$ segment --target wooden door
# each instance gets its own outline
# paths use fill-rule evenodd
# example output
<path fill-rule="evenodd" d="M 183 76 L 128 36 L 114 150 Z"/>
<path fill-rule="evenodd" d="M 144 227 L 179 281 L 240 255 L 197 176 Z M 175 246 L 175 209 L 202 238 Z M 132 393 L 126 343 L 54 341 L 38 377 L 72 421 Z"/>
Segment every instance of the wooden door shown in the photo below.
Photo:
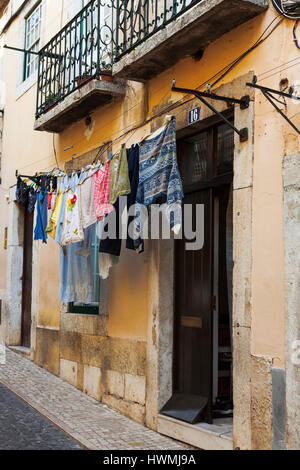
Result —
<path fill-rule="evenodd" d="M 32 252 L 33 230 L 33 214 L 30 214 L 25 208 L 24 221 L 24 228 L 23 263 L 22 292 L 22 307 L 21 330 L 21 345 L 25 347 L 30 347 L 31 319 L 32 288 Z"/>
<path fill-rule="evenodd" d="M 175 245 L 175 321 L 174 356 L 174 393 L 186 394 L 187 406 L 188 406 L 189 395 L 198 395 L 207 399 L 207 405 L 203 411 L 201 418 L 208 422 L 212 422 L 212 252 L 213 238 L 212 234 L 213 226 L 213 213 L 212 188 L 186 194 L 184 200 L 184 204 L 204 204 L 204 247 L 200 250 L 188 252 L 185 248 L 186 239 L 176 240 Z M 193 210 L 193 219 L 196 214 Z M 192 226 L 195 227 L 195 219 Z"/>

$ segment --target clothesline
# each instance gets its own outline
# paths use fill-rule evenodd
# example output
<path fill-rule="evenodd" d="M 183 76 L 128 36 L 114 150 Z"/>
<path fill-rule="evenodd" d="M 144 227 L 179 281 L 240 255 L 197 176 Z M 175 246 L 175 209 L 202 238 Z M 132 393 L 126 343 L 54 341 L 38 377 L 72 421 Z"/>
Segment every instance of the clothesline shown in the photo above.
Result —
<path fill-rule="evenodd" d="M 174 116 L 167 116 L 164 125 L 154 133 L 126 149 L 126 142 L 122 144 L 120 150 L 114 154 L 110 153 L 106 161 L 89 164 L 79 170 L 73 169 L 62 170 L 56 167 L 49 173 L 38 173 L 32 177 L 24 175 L 18 175 L 16 199 L 27 208 L 29 212 L 33 212 L 36 205 L 36 225 L 34 231 L 34 239 L 47 243 L 48 236 L 52 238 L 61 246 L 61 300 L 70 302 L 80 294 L 81 301 L 91 298 L 91 275 L 91 271 L 86 272 L 86 282 L 79 276 L 71 275 L 70 260 L 78 267 L 87 270 L 92 270 L 90 261 L 77 260 L 77 256 L 90 258 L 91 241 L 96 233 L 99 252 L 99 273 L 101 278 L 107 278 L 111 266 L 117 264 L 120 256 L 122 239 L 119 228 L 120 211 L 119 202 L 121 196 L 127 196 L 127 210 L 134 206 L 136 215 L 128 217 L 126 231 L 126 247 L 139 253 L 144 252 L 144 244 L 142 238 L 142 205 L 149 206 L 153 204 L 162 203 L 166 205 L 166 213 L 173 231 L 179 231 L 181 224 L 181 203 L 183 196 L 182 184 L 178 168 L 176 152 L 176 125 Z M 107 229 L 115 216 L 117 228 L 116 234 L 112 235 Z M 129 227 L 133 223 L 133 234 L 129 231 Z M 109 149 L 109 145 L 104 151 Z"/>

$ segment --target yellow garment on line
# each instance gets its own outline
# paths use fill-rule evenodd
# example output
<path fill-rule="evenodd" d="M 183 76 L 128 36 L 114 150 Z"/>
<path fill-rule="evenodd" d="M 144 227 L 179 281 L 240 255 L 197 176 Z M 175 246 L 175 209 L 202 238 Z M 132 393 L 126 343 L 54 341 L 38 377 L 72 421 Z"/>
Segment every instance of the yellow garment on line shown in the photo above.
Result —
<path fill-rule="evenodd" d="M 56 234 L 56 230 L 59 216 L 63 197 L 63 193 L 59 192 L 57 195 L 54 208 L 51 217 L 50 217 L 46 231 L 50 237 L 51 236 L 54 240 Z"/>

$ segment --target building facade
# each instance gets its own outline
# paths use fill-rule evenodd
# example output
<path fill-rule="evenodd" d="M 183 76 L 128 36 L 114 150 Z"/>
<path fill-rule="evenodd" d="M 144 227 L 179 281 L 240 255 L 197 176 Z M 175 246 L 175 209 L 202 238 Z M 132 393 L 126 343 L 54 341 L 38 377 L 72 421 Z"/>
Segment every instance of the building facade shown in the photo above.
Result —
<path fill-rule="evenodd" d="M 150 428 L 203 449 L 296 449 L 300 447 L 299 318 L 299 135 L 259 89 L 248 84 L 260 85 L 298 95 L 300 66 L 292 32 L 297 33 L 295 21 L 282 17 L 269 0 L 129 1 L 124 14 L 124 2 L 71 0 L 13 0 L 1 2 L 0 98 L 1 156 L 0 212 L 0 262 L 1 336 L 7 345 L 93 397 Z M 188 255 L 181 240 L 146 240 L 143 255 L 122 248 L 119 264 L 111 269 L 109 279 L 100 281 L 99 303 L 96 313 L 60 302 L 60 248 L 51 238 L 46 245 L 32 239 L 36 214 L 31 218 L 15 200 L 16 170 L 23 175 L 60 169 L 78 169 L 119 150 L 123 143 L 128 148 L 160 128 L 167 114 L 176 116 L 177 154 L 187 204 L 204 203 L 204 248 Z M 169 399 L 179 397 L 184 411 L 189 410 L 189 399 L 198 395 L 204 400 L 197 422 L 187 422 L 163 413 Z M 300 109 L 296 99 L 277 95 L 276 106 L 300 128 Z M 216 418 L 212 409 L 219 395 L 233 399 L 233 418 Z M 206 96 L 213 109 L 188 90 L 210 93 L 209 84 L 214 95 L 232 98 L 230 102 Z M 181 90 L 172 90 L 173 79 Z"/>

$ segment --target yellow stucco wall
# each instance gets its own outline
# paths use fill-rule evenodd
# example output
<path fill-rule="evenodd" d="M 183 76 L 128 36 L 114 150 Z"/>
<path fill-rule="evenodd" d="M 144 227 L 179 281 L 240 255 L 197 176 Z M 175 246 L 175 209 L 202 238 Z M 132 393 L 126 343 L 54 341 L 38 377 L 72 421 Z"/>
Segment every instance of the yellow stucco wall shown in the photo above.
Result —
<path fill-rule="evenodd" d="M 0 267 L 1 271 L 0 276 L 0 290 L 4 290 L 6 287 L 6 256 L 7 252 L 4 248 L 4 241 L 5 227 L 8 227 L 8 219 L 6 198 L 5 197 L 8 192 L 3 187 L 0 191 L 0 214 L 3 214 L 3 219 L 1 216 L 1 231 L 0 242 L 1 246 L 0 253 Z"/>
<path fill-rule="evenodd" d="M 38 268 L 38 307 L 37 326 L 59 328 L 60 324 L 60 309 L 59 286 L 59 248 L 53 239 L 49 237 L 47 244 L 40 244 L 39 249 L 39 260 L 40 260 Z"/>
<path fill-rule="evenodd" d="M 101 145 L 105 141 L 115 139 L 131 128 L 143 122 L 164 106 L 181 99 L 181 95 L 170 93 L 171 82 L 174 77 L 178 86 L 195 88 L 237 57 L 256 41 L 277 14 L 271 6 L 266 13 L 229 33 L 208 47 L 200 61 L 189 58 L 183 59 L 173 67 L 150 81 L 147 86 L 137 83 L 129 83 L 125 100 L 118 100 L 92 113 L 93 124 L 91 132 L 87 132 L 84 120 L 75 123 L 59 135 L 54 135 L 33 131 L 35 104 L 35 85 L 15 101 L 16 83 L 17 53 L 5 50 L 3 76 L 6 86 L 4 103 L 6 107 L 3 149 L 5 165 L 3 172 L 3 184 L 6 188 L 15 183 L 15 168 L 30 173 L 55 167 L 53 141 L 56 148 L 60 167 L 65 162 Z M 252 354 L 273 357 L 277 366 L 284 366 L 284 283 L 281 161 L 283 155 L 298 149 L 300 140 L 258 92 L 255 107 L 253 226 L 253 305 L 252 328 Z M 147 315 L 147 255 L 137 256 L 124 250 L 119 267 L 114 268 L 109 284 L 109 335 L 117 337 L 139 339 L 146 339 Z M 252 70 L 260 77 L 264 72 L 297 57 L 298 53 L 292 40 L 292 22 L 285 20 L 270 37 L 227 75 L 223 83 Z M 39 324 L 58 327 L 58 247 L 51 243 L 47 247 L 40 247 Z M 59 27 L 61 18 L 58 0 L 47 2 L 47 21 L 50 27 L 45 36 L 50 37 Z M 299 65 L 281 73 L 278 72 L 262 82 L 266 86 L 278 88 L 280 79 L 287 76 L 292 84 L 299 74 Z M 149 133 L 149 123 L 132 134 L 128 134 L 113 145 L 115 149 L 125 140 L 130 145 Z M 15 45 L 20 21 L 15 20 L 5 38 L 6 43 Z M 294 123 L 300 125 L 298 105 L 288 102 L 288 115 L 293 117 Z M 5 275 L 5 254 L 1 243 L 0 252 L 2 286 Z M 5 201 L 0 190 L 1 210 L 5 210 Z M 6 221 L 0 219 L 1 238 Z M 63 150 L 71 146 L 71 150 Z"/>
<path fill-rule="evenodd" d="M 148 260 L 147 251 L 141 255 L 137 255 L 130 250 L 126 250 L 124 246 L 120 264 L 117 269 L 113 269 L 109 284 L 109 308 L 108 331 L 109 336 L 113 336 L 123 338 L 129 338 L 146 341 L 147 316 L 148 300 L 147 290 Z"/>

